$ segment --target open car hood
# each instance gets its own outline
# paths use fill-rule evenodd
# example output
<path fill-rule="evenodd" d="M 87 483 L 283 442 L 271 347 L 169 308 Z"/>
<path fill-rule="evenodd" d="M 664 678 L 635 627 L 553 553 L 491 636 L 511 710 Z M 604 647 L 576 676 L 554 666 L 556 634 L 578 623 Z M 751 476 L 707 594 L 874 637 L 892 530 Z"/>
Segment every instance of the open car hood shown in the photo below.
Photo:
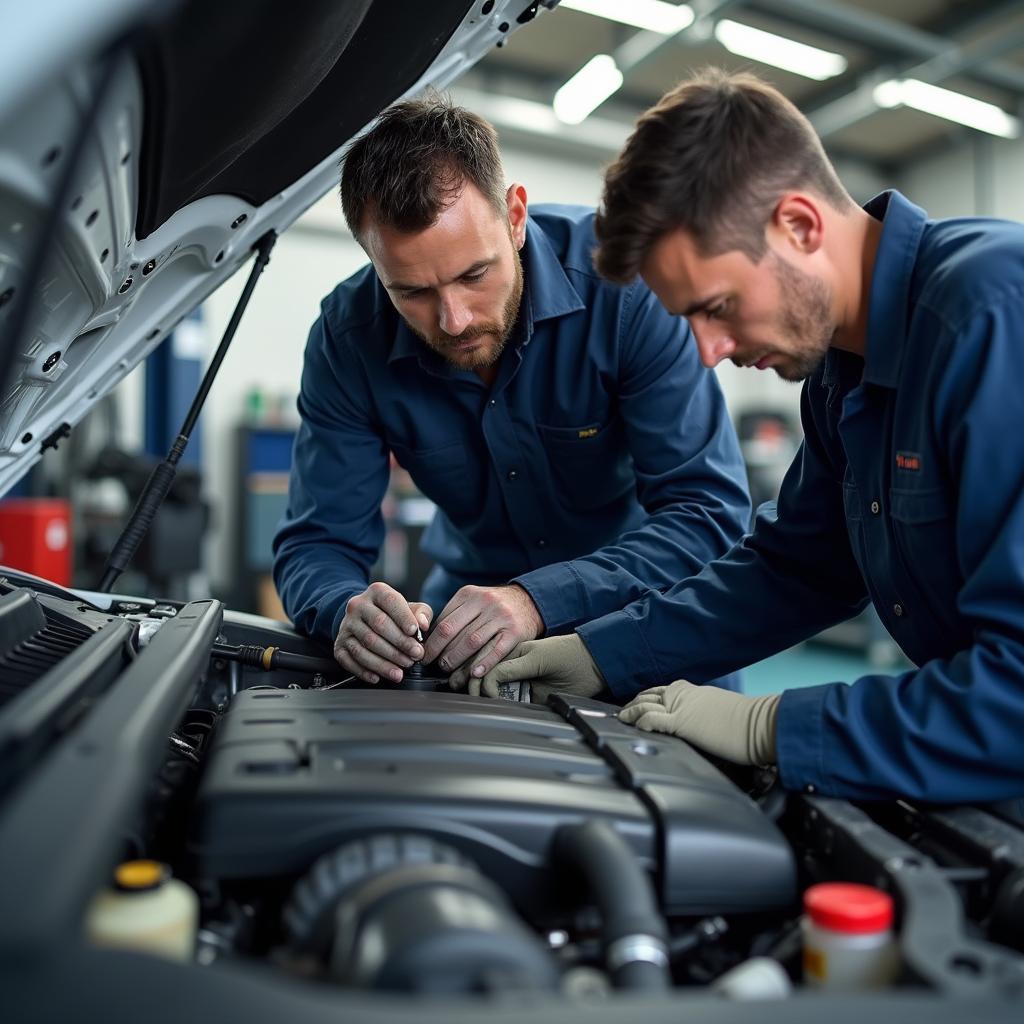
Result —
<path fill-rule="evenodd" d="M 346 0 L 250 0 L 243 7 L 192 0 L 156 4 L 134 0 L 100 0 L 90 5 L 88 25 L 71 24 L 63 4 L 41 0 L 21 8 L 0 37 L 0 494 L 4 493 L 203 300 L 250 258 L 255 242 L 270 230 L 281 232 L 337 182 L 339 158 L 347 142 L 394 100 L 451 82 L 542 6 L 535 0 Z M 70 161 L 76 167 L 35 287 L 26 279 L 60 180 Z M 74 145 L 103 72 L 110 75 L 101 107 L 76 159 Z M 24 331 L 11 343 L 15 308 L 27 298 L 31 305 Z"/>

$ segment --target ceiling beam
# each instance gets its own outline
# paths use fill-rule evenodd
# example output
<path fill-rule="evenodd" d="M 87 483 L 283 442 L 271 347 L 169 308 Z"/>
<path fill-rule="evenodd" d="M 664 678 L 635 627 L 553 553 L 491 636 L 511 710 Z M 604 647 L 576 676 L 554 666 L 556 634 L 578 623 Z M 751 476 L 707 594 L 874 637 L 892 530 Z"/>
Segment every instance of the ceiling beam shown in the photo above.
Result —
<path fill-rule="evenodd" d="M 991 66 L 993 56 L 1024 45 L 1024 25 L 1015 30 L 990 36 L 962 46 L 955 43 L 948 45 L 945 51 L 922 62 L 886 67 L 876 67 L 864 75 L 850 91 L 807 112 L 808 117 L 820 137 L 824 140 L 876 113 L 879 108 L 874 98 L 874 88 L 883 81 L 890 79 L 915 79 L 935 85 L 961 74 L 967 73 L 986 63 Z M 965 33 L 971 30 L 969 23 L 962 29 Z M 979 22 L 987 22 L 989 17 L 985 16 Z"/>
<path fill-rule="evenodd" d="M 838 3 L 822 3 L 817 0 L 751 0 L 749 5 L 764 14 L 886 52 L 918 61 L 926 61 L 943 56 L 957 47 L 947 38 L 891 18 L 844 6 Z M 1006 62 L 993 61 L 985 66 L 974 66 L 969 70 L 972 78 L 1024 96 L 1024 69 Z M 972 25 L 984 23 L 994 16 L 1019 9 L 1019 4 L 1003 3 L 994 8 L 988 7 L 981 16 L 962 25 L 960 35 L 970 30 Z"/>

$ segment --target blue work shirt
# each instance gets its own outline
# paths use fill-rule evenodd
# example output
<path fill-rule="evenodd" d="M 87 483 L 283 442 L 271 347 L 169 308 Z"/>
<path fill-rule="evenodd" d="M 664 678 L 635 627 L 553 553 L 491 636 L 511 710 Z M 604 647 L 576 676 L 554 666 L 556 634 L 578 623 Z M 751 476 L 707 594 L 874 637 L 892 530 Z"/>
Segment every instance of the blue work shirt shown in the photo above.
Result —
<path fill-rule="evenodd" d="M 299 630 L 333 640 L 350 598 L 363 591 L 385 533 L 380 505 L 389 481 L 389 450 L 438 508 L 422 546 L 443 570 L 443 587 L 430 595 L 436 613 L 460 585 L 519 583 L 530 593 L 550 635 L 625 605 L 651 588 L 667 588 L 727 551 L 749 524 L 749 502 L 738 444 L 715 376 L 702 367 L 688 324 L 668 315 L 645 286 L 613 287 L 592 270 L 593 212 L 580 207 L 534 207 L 525 232 L 523 301 L 493 387 L 450 364 L 416 337 L 396 311 L 371 266 L 355 274 L 330 293 L 309 336 L 298 404 L 302 420 L 295 444 L 287 513 L 275 538 L 274 578 L 285 608 Z"/>
<path fill-rule="evenodd" d="M 855 681 L 784 691 L 777 718 L 777 758 L 784 786 L 851 798 L 905 796 L 946 801 L 994 800 L 1024 796 L 1024 239 L 1022 225 L 983 219 L 932 221 L 897 192 L 872 199 L 865 210 L 884 223 L 871 282 L 865 358 L 833 349 L 802 389 L 803 444 L 784 481 L 777 505 L 761 507 L 752 534 L 695 578 L 578 630 L 619 697 L 681 676 L 702 679 L 760 660 L 860 611 L 871 599 L 884 625 L 917 668 L 895 676 L 869 675 Z"/>

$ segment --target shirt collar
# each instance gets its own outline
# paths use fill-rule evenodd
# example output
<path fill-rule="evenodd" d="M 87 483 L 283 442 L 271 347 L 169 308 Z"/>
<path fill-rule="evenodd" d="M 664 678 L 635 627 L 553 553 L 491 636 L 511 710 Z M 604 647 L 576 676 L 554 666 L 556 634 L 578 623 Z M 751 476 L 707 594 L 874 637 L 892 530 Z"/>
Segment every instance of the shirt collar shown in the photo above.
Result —
<path fill-rule="evenodd" d="M 394 338 L 388 358 L 389 364 L 401 359 L 429 353 L 425 343 L 416 335 L 410 329 L 403 318 L 395 311 L 397 323 Z M 391 304 L 390 299 L 378 278 L 377 286 L 383 294 L 385 303 Z"/>
<path fill-rule="evenodd" d="M 866 383 L 892 388 L 897 385 L 910 317 L 910 289 L 919 247 L 927 219 L 926 213 L 895 190 L 881 193 L 863 206 L 866 212 L 883 223 L 882 232 L 877 251 L 871 280 L 863 378 Z"/>
<path fill-rule="evenodd" d="M 509 345 L 527 346 L 532 338 L 534 325 L 538 322 L 584 310 L 585 306 L 569 279 L 547 236 L 531 217 L 527 219 L 526 240 L 522 254 L 524 273 L 524 285 L 519 320 Z M 399 316 L 388 362 L 413 356 L 434 356 Z M 390 299 L 378 281 L 384 302 L 390 303 Z"/>
<path fill-rule="evenodd" d="M 532 324 L 583 310 L 585 305 L 570 281 L 546 234 L 532 219 L 528 219 L 527 226 L 524 265 L 524 307 L 528 303 L 531 319 L 530 332 L 532 335 Z"/>

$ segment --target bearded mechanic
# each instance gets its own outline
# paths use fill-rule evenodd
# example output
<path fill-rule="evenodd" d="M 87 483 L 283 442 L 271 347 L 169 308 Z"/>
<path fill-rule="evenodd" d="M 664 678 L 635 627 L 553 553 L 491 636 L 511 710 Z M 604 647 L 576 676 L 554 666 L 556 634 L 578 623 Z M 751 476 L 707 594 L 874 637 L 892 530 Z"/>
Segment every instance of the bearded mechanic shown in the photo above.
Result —
<path fill-rule="evenodd" d="M 737 442 L 713 374 L 702 367 L 687 324 L 668 315 L 645 285 L 616 286 L 601 280 L 591 265 L 593 210 L 552 205 L 528 213 L 524 186 L 506 186 L 494 129 L 482 119 L 437 97 L 396 104 L 348 150 L 340 196 L 347 222 L 372 262 L 327 296 L 306 347 L 287 514 L 275 538 L 274 577 L 286 611 L 301 630 L 333 640 L 340 665 L 367 682 L 398 681 L 415 660 L 436 661 L 457 688 L 482 675 L 521 640 L 566 630 L 688 575 L 728 549 L 750 521 L 745 476 Z M 380 504 L 389 481 L 389 451 L 439 509 L 422 542 L 436 564 L 418 601 L 368 577 L 385 533 Z"/>
<path fill-rule="evenodd" d="M 1020 798 L 1024 793 L 1024 276 L 1024 226 L 974 217 L 936 222 L 897 192 L 885 192 L 860 208 L 848 197 L 807 120 L 781 94 L 753 77 L 711 71 L 682 84 L 644 115 L 606 178 L 596 263 L 605 277 L 624 282 L 639 273 L 670 311 L 691 318 L 703 361 L 710 368 L 726 358 L 804 382 L 800 402 L 805 439 L 774 505 L 760 508 L 752 533 L 694 577 L 581 627 L 571 636 L 525 643 L 483 681 L 488 694 L 500 680 L 531 678 L 539 695 L 555 688 L 590 695 L 606 682 L 620 701 L 638 694 L 619 716 L 643 729 L 671 733 L 736 763 L 777 763 L 783 786 L 850 798 L 912 797 L 955 802 Z M 860 611 L 869 601 L 915 668 L 893 676 L 876 675 L 753 699 L 678 680 L 707 678 L 766 657 Z"/>

